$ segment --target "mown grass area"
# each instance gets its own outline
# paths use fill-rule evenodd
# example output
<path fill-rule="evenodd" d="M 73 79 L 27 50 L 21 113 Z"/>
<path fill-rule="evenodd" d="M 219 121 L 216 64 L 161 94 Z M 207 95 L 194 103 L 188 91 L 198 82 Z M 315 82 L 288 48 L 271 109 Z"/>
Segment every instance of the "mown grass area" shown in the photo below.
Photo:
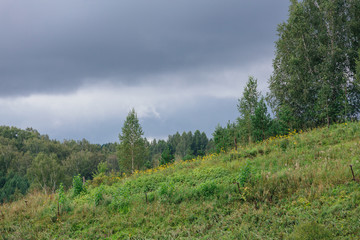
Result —
<path fill-rule="evenodd" d="M 106 176 L 100 175 L 88 184 L 86 192 L 74 197 L 71 189 L 65 194 L 65 198 L 60 205 L 60 216 L 57 216 L 58 208 L 58 194 L 46 195 L 36 192 L 29 194 L 23 199 L 0 207 L 0 233 L 2 239 L 360 239 L 360 183 L 353 180 L 349 165 L 353 166 L 356 177 L 360 179 L 360 123 L 348 123 L 334 125 L 329 128 L 321 128 L 302 133 L 291 132 L 288 136 L 282 136 L 226 153 L 215 154 L 189 161 L 179 162 L 144 172 L 140 172 L 128 177 Z"/>

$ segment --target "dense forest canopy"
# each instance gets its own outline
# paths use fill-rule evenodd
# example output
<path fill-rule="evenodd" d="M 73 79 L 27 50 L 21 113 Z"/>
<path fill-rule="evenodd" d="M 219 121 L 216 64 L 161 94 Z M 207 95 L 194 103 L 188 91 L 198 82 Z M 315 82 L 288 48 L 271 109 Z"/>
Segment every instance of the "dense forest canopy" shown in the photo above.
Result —
<path fill-rule="evenodd" d="M 360 36 L 360 1 L 348 0 L 321 1 L 315 0 L 293 1 L 290 6 L 288 21 L 277 26 L 279 38 L 276 43 L 276 56 L 273 62 L 274 71 L 269 82 L 270 93 L 269 98 L 275 111 L 278 115 L 285 109 L 294 117 L 292 125 L 298 128 L 314 127 L 319 125 L 354 119 L 358 118 L 360 102 L 359 78 L 356 79 L 356 62 L 359 58 Z"/>

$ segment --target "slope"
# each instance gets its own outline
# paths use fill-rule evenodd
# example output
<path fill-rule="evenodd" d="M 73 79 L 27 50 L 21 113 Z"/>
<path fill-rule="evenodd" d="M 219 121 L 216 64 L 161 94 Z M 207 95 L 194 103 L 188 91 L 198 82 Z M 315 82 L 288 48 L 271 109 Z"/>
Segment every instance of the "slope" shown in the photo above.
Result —
<path fill-rule="evenodd" d="M 3 239 L 333 239 L 358 239 L 360 235 L 360 190 L 358 181 L 354 181 L 349 165 L 351 165 L 358 179 L 360 171 L 360 123 L 344 123 L 300 133 L 293 131 L 286 136 L 279 136 L 260 143 L 234 150 L 228 153 L 223 152 L 188 161 L 183 161 L 143 172 L 138 172 L 131 176 L 107 176 L 100 174 L 91 182 L 87 183 L 86 190 L 75 196 L 72 188 L 66 193 L 47 195 L 37 192 L 30 193 L 23 199 L 10 204 L 3 204 L 0 208 L 0 232 Z"/>

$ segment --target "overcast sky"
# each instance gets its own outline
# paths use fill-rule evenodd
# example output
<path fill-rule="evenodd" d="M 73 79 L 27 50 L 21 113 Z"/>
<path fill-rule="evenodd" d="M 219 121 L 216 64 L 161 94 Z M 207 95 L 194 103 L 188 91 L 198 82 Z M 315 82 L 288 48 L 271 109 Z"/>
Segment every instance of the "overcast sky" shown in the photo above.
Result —
<path fill-rule="evenodd" d="M 267 83 L 272 71 L 272 60 L 274 56 L 277 25 L 287 19 L 289 1 L 284 0 L 88 0 L 0 0 L 0 124 L 23 128 L 32 127 L 54 139 L 86 139 L 93 143 L 118 142 L 118 135 L 130 108 L 135 108 L 147 138 L 166 138 L 170 133 L 198 130 L 206 132 L 209 138 L 218 123 L 225 125 L 228 120 L 234 121 L 239 114 L 236 105 L 250 74 L 258 78 L 259 90 L 267 92 Z"/>

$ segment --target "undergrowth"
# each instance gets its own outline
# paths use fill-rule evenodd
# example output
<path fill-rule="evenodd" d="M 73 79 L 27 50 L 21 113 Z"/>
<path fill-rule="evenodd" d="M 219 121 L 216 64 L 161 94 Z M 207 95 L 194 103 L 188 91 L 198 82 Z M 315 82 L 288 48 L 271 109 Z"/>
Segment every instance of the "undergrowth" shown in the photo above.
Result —
<path fill-rule="evenodd" d="M 177 162 L 142 172 L 137 172 L 131 176 L 100 175 L 82 189 L 79 176 L 74 181 L 76 188 L 67 191 L 59 190 L 57 194 L 47 195 L 35 192 L 16 202 L 3 204 L 0 208 L 0 231 L 1 239 L 360 239 L 360 190 L 358 181 L 353 181 L 349 165 L 353 166 L 356 178 L 360 178 L 360 123 L 345 123 L 301 133 L 294 131 L 285 136 L 278 136 L 257 144 L 239 148 L 228 153 L 214 154 L 191 160 Z"/>

